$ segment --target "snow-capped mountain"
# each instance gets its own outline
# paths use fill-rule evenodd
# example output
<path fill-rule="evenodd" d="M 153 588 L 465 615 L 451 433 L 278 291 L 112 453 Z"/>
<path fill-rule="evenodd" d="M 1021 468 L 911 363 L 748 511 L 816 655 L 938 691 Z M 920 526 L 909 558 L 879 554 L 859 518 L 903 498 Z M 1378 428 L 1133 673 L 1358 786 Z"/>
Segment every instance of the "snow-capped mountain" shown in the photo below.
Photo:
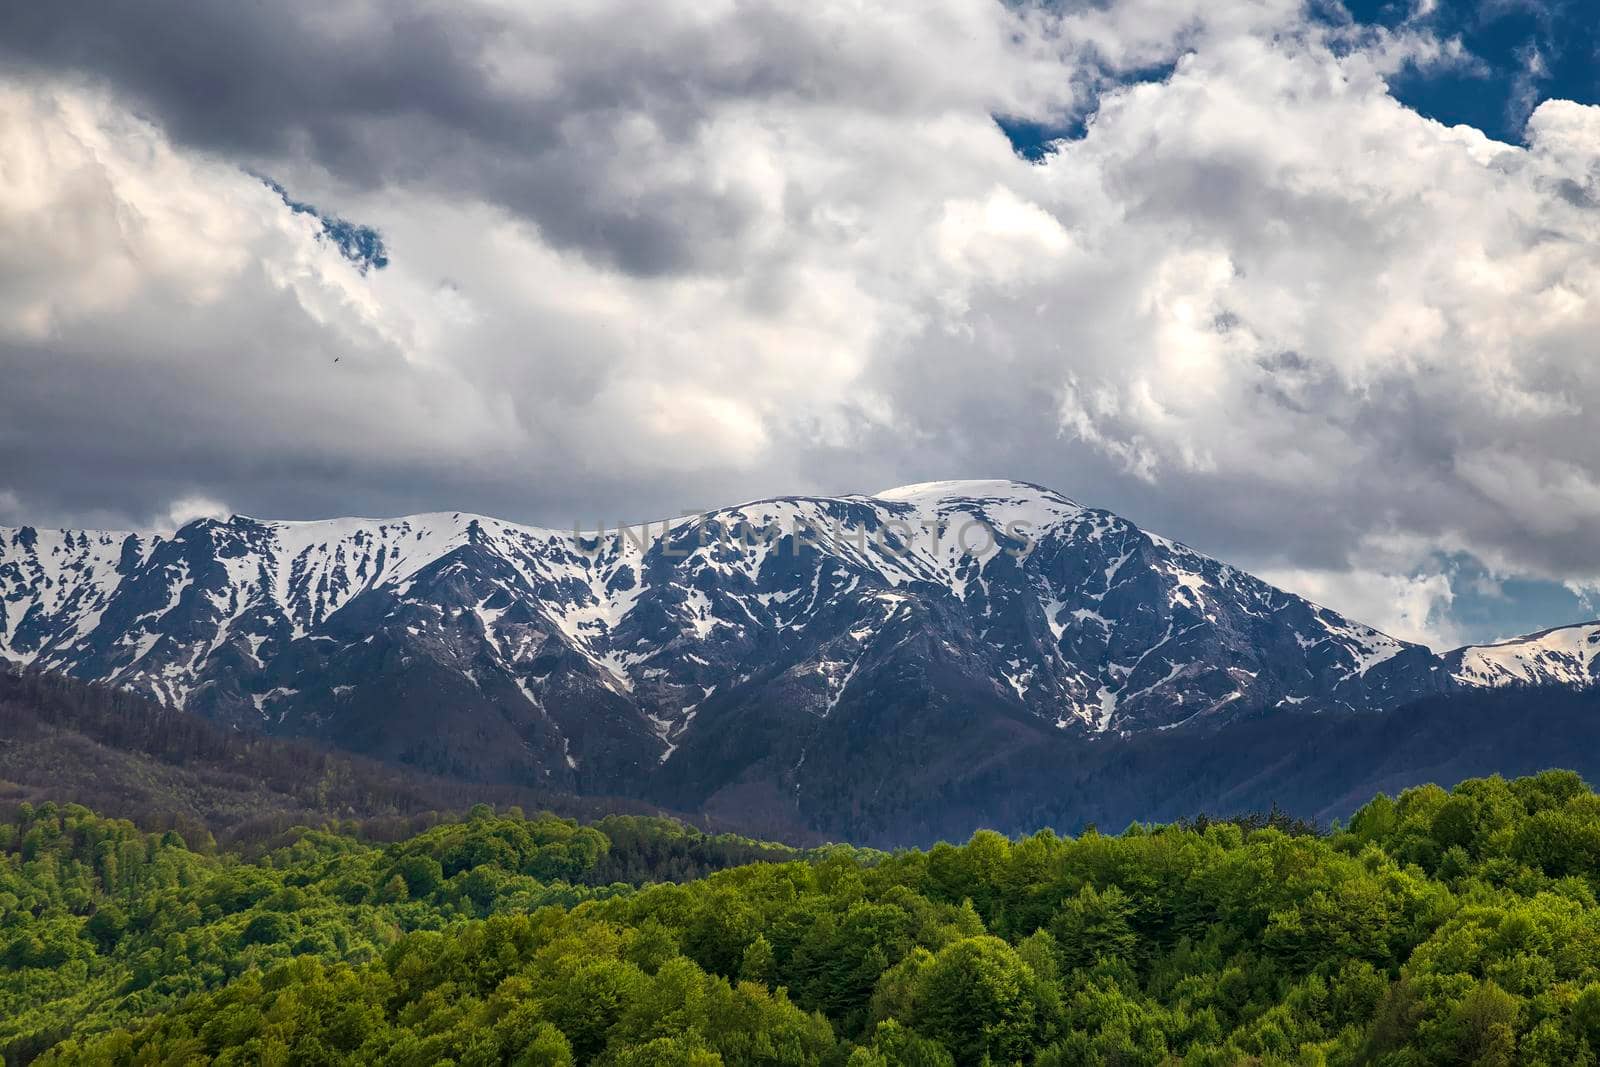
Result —
<path fill-rule="evenodd" d="M 1600 682 L 1600 621 L 1556 628 L 1490 645 L 1470 646 L 1450 652 L 1446 657 L 1449 673 L 1457 682 L 1469 687 L 1490 687 L 1552 685 L 1582 689 Z"/>
<path fill-rule="evenodd" d="M 887 752 L 929 774 L 945 761 L 971 765 L 1038 738 L 1123 733 L 1218 721 L 1248 708 L 1377 710 L 1456 685 L 1589 677 L 1592 641 L 1540 635 L 1536 664 L 1516 680 L 1501 645 L 1434 656 L 1097 509 L 1033 485 L 996 481 L 928 483 L 861 497 L 768 499 L 668 523 L 584 531 L 541 529 L 460 513 L 310 522 L 196 520 L 169 537 L 100 531 L 0 530 L 0 656 L 131 687 L 216 719 L 325 738 L 348 748 L 462 777 L 543 781 L 557 788 L 648 793 L 676 802 L 823 804 L 819 794 L 880 775 Z"/>

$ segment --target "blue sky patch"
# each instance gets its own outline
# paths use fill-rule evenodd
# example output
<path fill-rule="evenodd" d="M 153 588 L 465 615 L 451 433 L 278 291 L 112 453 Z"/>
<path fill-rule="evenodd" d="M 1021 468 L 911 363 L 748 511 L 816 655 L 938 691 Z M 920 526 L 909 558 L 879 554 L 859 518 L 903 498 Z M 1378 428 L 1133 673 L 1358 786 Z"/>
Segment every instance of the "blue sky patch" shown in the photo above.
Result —
<path fill-rule="evenodd" d="M 1564 99 L 1586 104 L 1600 104 L 1600 0 L 1560 0 L 1544 3 L 1527 0 L 1441 1 L 1420 17 L 1417 3 L 1388 0 L 1350 0 L 1340 8 L 1319 8 L 1328 21 L 1394 29 L 1408 22 L 1445 40 L 1459 39 L 1466 54 L 1462 63 L 1405 68 L 1390 79 L 1390 90 L 1397 100 L 1423 115 L 1447 125 L 1467 124 L 1506 143 L 1521 143 L 1527 117 L 1544 99 Z M 1108 71 L 1082 112 L 1055 120 L 999 115 L 993 117 L 1020 157 L 1036 163 L 1048 157 L 1056 141 L 1081 139 L 1103 92 L 1137 83 L 1165 80 L 1177 64 L 1117 74 Z"/>
<path fill-rule="evenodd" d="M 1042 120 L 996 114 L 994 120 L 1010 142 L 1017 155 L 1031 162 L 1041 162 L 1051 153 L 1058 142 L 1078 140 L 1086 134 L 1090 118 L 1098 108 L 1101 96 L 1108 91 L 1138 84 L 1165 81 L 1176 69 L 1177 61 L 1115 74 L 1107 69 L 1102 69 L 1100 80 L 1085 106 L 1076 113 L 1056 119 Z"/>
<path fill-rule="evenodd" d="M 1444 39 L 1459 38 L 1471 61 L 1448 68 L 1407 68 L 1389 82 L 1395 98 L 1420 113 L 1448 125 L 1468 124 L 1501 141 L 1520 144 L 1527 116 L 1545 99 L 1565 99 L 1586 104 L 1600 103 L 1600 4 L 1592 0 L 1558 0 L 1544 3 L 1525 0 L 1482 0 L 1470 3 L 1442 0 L 1416 23 Z M 1350 0 L 1345 7 L 1359 25 L 1396 27 L 1412 15 L 1415 5 L 1373 0 Z"/>
<path fill-rule="evenodd" d="M 369 269 L 384 269 L 389 263 L 386 247 L 380 234 L 371 227 L 352 223 L 337 216 L 324 213 L 311 204 L 292 199 L 281 184 L 269 178 L 262 177 L 263 183 L 276 192 L 293 212 L 312 216 L 321 222 L 323 237 L 333 242 L 344 257 L 356 264 L 363 274 Z"/>

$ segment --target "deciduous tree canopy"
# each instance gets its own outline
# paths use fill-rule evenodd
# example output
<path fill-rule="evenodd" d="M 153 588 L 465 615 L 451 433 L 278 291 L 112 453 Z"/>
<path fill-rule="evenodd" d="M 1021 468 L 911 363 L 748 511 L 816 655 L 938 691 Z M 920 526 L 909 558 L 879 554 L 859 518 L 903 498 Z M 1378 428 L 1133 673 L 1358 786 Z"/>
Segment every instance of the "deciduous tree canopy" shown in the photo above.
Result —
<path fill-rule="evenodd" d="M 484 808 L 387 846 L 324 830 L 294 831 L 252 862 L 215 853 L 208 841 L 145 833 L 77 807 L 23 806 L 0 829 L 0 1031 L 8 1062 L 163 1062 L 604 1065 L 822 1064 L 861 1067 L 1040 1064 L 1594 1063 L 1600 1042 L 1600 798 L 1569 772 L 1513 780 L 1481 779 L 1374 799 L 1347 826 L 1321 836 L 1276 819 L 1213 820 L 1064 839 L 1047 831 L 1016 841 L 983 832 L 964 845 L 890 855 L 841 847 L 800 854 L 704 836 L 660 820 L 612 818 L 593 826 Z"/>

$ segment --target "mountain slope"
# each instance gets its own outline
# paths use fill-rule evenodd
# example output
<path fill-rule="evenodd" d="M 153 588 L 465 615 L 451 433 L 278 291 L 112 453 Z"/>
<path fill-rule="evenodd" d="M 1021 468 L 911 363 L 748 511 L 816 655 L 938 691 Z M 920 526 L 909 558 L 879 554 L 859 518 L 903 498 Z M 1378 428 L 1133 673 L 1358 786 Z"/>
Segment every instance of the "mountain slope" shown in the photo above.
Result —
<path fill-rule="evenodd" d="M 910 803 L 984 763 L 1056 741 L 1219 723 L 1253 709 L 1368 712 L 1465 685 L 1489 684 L 1494 653 L 1479 649 L 1435 657 L 1100 510 L 1034 485 L 995 481 L 928 483 L 867 496 L 775 498 L 650 526 L 575 532 L 536 528 L 460 513 L 315 522 L 195 521 L 170 536 L 85 531 L 0 530 L 0 656 L 130 688 L 219 721 L 322 740 L 445 776 L 590 793 L 634 793 L 686 808 L 787 811 L 816 826 L 855 812 Z M 1561 667 L 1574 685 L 1582 673 L 1547 634 L 1532 683 Z"/>
<path fill-rule="evenodd" d="M 1450 674 L 1460 684 L 1472 687 L 1495 687 L 1549 685 L 1581 689 L 1600 681 L 1600 622 L 1556 628 L 1494 644 L 1461 648 L 1444 657 Z"/>
<path fill-rule="evenodd" d="M 329 749 L 304 739 L 265 737 L 255 732 L 226 728 L 121 689 L 86 683 L 48 672 L 0 669 L 0 806 L 22 801 L 72 803 L 114 809 L 145 827 L 177 828 L 192 842 L 191 831 L 235 842 L 263 839 L 294 825 L 319 825 L 330 821 L 361 820 L 375 831 L 438 817 L 441 811 L 464 811 L 480 802 L 592 819 L 615 813 L 672 814 L 640 801 L 609 797 L 584 797 L 512 785 L 457 782 Z"/>
<path fill-rule="evenodd" d="M 1143 733 L 1090 744 L 1064 744 L 1027 750 L 999 765 L 976 766 L 940 790 L 935 801 L 903 809 L 891 819 L 865 820 L 851 829 L 862 843 L 885 845 L 964 839 L 975 827 L 991 827 L 1010 835 L 1048 827 L 1073 835 L 1090 824 L 1114 833 L 1134 822 L 1163 822 L 1208 813 L 1222 815 L 1277 809 L 1322 824 L 1345 819 L 1377 791 L 1393 793 L 1430 782 L 1447 785 L 1472 777 L 1525 775 L 1556 767 L 1576 771 L 1588 782 L 1600 781 L 1600 691 L 1547 686 L 1464 689 L 1427 697 L 1376 713 L 1339 712 L 1285 716 L 1260 711 L 1213 730 Z"/>

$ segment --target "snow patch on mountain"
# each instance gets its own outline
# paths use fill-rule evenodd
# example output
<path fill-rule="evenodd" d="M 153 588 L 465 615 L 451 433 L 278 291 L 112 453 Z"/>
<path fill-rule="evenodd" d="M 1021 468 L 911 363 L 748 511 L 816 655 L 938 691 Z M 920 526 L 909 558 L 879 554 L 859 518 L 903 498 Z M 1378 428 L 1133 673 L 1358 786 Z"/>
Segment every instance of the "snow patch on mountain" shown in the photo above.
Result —
<path fill-rule="evenodd" d="M 1495 644 L 1467 647 L 1450 654 L 1453 678 L 1465 685 L 1494 687 L 1547 684 L 1583 688 L 1600 681 L 1600 621 L 1557 628 Z"/>

